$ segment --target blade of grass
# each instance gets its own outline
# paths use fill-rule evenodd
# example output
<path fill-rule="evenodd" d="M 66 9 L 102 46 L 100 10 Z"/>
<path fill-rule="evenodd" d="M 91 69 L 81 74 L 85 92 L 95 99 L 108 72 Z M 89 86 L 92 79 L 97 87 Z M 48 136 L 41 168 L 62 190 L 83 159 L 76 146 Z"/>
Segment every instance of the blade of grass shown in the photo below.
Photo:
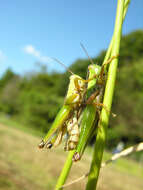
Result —
<path fill-rule="evenodd" d="M 67 159 L 65 163 L 61 173 L 59 177 L 56 185 L 55 190 L 61 190 L 62 188 L 62 186 L 65 182 L 70 171 L 72 164 L 72 158 L 75 152 L 75 150 L 71 151 L 70 151 L 68 155 Z"/>
<path fill-rule="evenodd" d="M 103 64 L 107 62 L 107 61 L 110 57 L 113 44 L 113 41 L 114 35 L 113 35 L 111 40 L 107 51 L 104 59 Z M 128 6 L 130 2 L 130 0 L 125 0 L 124 7 L 123 20 L 124 21 L 128 8 Z M 108 65 L 105 65 L 105 70 L 107 66 Z"/>
<path fill-rule="evenodd" d="M 96 141 L 94 148 L 93 158 L 92 161 L 88 178 L 87 187 L 86 185 L 86 190 L 95 190 L 97 185 L 97 182 L 101 165 L 102 158 L 105 145 L 107 132 L 107 128 L 109 120 L 109 114 L 105 111 L 107 110 L 102 109 L 101 116 L 100 124 L 98 129 Z M 116 17 L 114 33 L 113 40 L 111 47 L 110 46 L 108 47 L 112 49 L 111 56 L 111 57 L 119 54 L 120 44 L 122 28 L 123 19 L 125 14 L 124 15 L 124 10 L 125 0 L 118 0 Z M 115 83 L 117 67 L 118 63 L 118 59 L 116 57 L 111 63 L 109 67 L 108 74 L 104 97 L 103 104 L 107 106 L 108 110 L 112 109 L 111 108 L 113 95 Z M 127 7 L 126 5 L 126 9 L 127 11 Z M 107 52 L 108 54 L 110 53 L 108 52 Z"/>

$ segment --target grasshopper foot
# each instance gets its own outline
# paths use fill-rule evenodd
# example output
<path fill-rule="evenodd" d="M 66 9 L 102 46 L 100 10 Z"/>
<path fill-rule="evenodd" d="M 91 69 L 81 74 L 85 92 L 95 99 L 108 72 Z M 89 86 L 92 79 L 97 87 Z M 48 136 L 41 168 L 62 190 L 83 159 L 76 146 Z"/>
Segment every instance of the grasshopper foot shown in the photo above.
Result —
<path fill-rule="evenodd" d="M 44 148 L 45 144 L 43 140 L 39 143 L 38 148 L 40 149 Z"/>
<path fill-rule="evenodd" d="M 78 152 L 74 152 L 76 153 L 74 154 L 72 160 L 75 161 L 75 162 L 80 160 L 81 158 L 80 154 Z"/>
<path fill-rule="evenodd" d="M 54 145 L 50 142 L 48 142 L 46 146 L 47 149 L 51 149 L 53 146 Z"/>

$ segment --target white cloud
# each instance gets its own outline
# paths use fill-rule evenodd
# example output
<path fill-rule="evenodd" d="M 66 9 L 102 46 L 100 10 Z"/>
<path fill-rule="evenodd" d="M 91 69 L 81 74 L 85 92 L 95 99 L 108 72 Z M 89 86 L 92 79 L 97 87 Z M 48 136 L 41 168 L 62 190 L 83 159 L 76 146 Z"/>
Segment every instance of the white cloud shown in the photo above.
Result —
<path fill-rule="evenodd" d="M 32 45 L 28 45 L 24 47 L 24 52 L 32 55 L 36 57 L 39 57 L 40 56 L 40 52 L 35 49 Z"/>
<path fill-rule="evenodd" d="M 27 45 L 23 48 L 24 50 L 24 52 L 31 55 L 35 57 L 40 61 L 44 63 L 48 63 L 52 61 L 52 59 L 50 57 L 41 55 L 41 52 L 37 50 L 36 49 L 33 45 Z"/>

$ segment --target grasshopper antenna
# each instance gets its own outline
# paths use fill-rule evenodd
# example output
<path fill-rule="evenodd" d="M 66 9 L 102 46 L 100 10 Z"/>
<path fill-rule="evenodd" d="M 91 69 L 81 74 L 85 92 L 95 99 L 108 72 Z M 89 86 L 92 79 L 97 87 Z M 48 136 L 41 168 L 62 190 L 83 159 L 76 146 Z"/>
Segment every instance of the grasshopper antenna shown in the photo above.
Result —
<path fill-rule="evenodd" d="M 82 43 L 80 43 L 81 46 L 88 58 L 91 63 L 94 64 L 93 60 L 92 60 L 88 54 L 88 53 L 86 49 Z"/>
<path fill-rule="evenodd" d="M 64 67 L 67 71 L 73 75 L 74 75 L 74 74 L 67 66 L 57 59 L 56 58 L 52 58 L 53 60 L 57 62 Z"/>

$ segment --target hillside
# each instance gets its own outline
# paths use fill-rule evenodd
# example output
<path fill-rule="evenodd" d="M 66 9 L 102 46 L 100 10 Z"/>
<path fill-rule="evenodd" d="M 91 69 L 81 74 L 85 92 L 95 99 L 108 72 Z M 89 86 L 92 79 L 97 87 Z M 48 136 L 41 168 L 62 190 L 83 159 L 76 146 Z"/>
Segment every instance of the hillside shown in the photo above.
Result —
<path fill-rule="evenodd" d="M 0 79 L 0 111 L 9 117 L 13 118 L 21 123 L 44 133 L 48 131 L 58 111 L 63 103 L 68 86 L 70 74 L 68 72 L 62 73 L 48 73 L 45 66 L 42 65 L 38 72 L 32 73 L 22 76 L 16 74 L 9 68 Z M 116 118 L 110 120 L 110 129 L 108 135 L 108 149 L 112 150 L 116 146 L 119 141 L 123 141 L 126 147 L 127 146 L 143 141 L 142 125 L 143 121 L 143 116 L 142 112 L 143 102 L 142 90 L 143 84 L 143 30 L 138 30 L 122 37 L 121 45 L 121 49 L 119 57 L 119 67 L 117 75 L 115 94 L 113 100 L 112 112 L 117 114 Z M 78 59 L 71 65 L 70 69 L 75 73 L 85 78 L 86 74 L 87 68 L 90 63 L 88 59 Z M 97 57 L 93 58 L 93 62 L 101 64 L 105 55 L 105 51 L 102 51 Z"/>
<path fill-rule="evenodd" d="M 22 130 L 16 129 L 18 128 L 10 126 L 11 120 L 4 119 L 3 122 L 8 122 L 9 126 L 3 125 L 5 124 L 0 124 L 0 151 L 0 190 L 51 190 L 54 186 L 61 169 L 64 163 L 66 157 L 66 153 L 60 148 L 48 151 L 47 150 L 43 151 L 37 149 L 37 145 L 41 138 L 34 136 L 30 133 L 26 132 L 19 126 Z M 98 186 L 98 190 L 112 190 L 110 189 L 119 190 L 139 190 L 143 189 L 143 176 L 142 172 L 143 166 L 136 163 L 130 160 L 122 159 L 102 169 Z M 83 159 L 78 163 L 74 164 L 69 177 L 68 182 L 84 174 L 88 171 L 89 163 L 88 165 L 91 155 L 91 149 L 88 149 Z M 70 190 L 75 189 L 83 189 L 86 180 L 85 180 L 64 189 Z M 105 157 L 109 157 L 106 152 Z"/>

